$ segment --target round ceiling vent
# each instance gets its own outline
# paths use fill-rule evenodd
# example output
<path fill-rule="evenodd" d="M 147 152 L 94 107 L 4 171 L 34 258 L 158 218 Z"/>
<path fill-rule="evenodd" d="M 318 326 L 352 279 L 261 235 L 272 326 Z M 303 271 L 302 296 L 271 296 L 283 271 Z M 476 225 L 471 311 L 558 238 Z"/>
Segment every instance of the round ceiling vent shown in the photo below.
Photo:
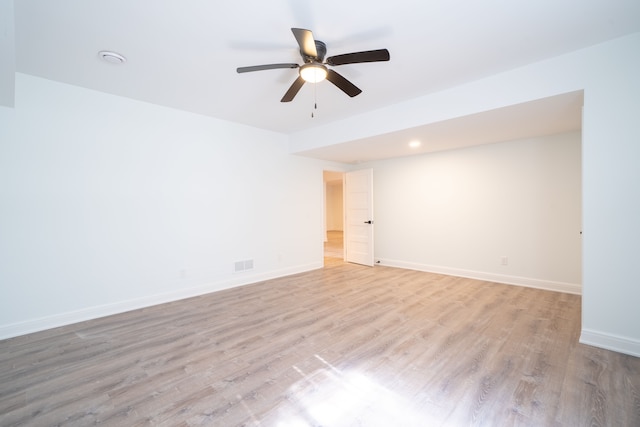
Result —
<path fill-rule="evenodd" d="M 125 62 L 126 62 L 126 58 L 123 56 L 115 52 L 109 51 L 100 51 L 99 53 L 99 57 L 105 61 L 114 64 L 121 64 Z"/>

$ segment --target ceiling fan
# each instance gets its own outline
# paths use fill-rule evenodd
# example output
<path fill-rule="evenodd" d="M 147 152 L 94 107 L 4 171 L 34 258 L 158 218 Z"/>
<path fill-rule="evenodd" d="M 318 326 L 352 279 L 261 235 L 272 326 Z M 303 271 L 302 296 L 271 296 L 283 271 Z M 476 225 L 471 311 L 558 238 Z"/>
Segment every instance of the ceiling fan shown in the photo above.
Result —
<path fill-rule="evenodd" d="M 350 53 L 332 56 L 325 59 L 326 51 L 326 45 L 323 41 L 315 40 L 311 30 L 296 28 L 291 28 L 298 43 L 304 64 L 300 65 L 295 63 L 282 63 L 241 67 L 237 68 L 237 73 L 242 73 L 265 70 L 288 68 L 299 68 L 299 75 L 282 98 L 280 102 L 288 102 L 292 101 L 305 82 L 316 83 L 325 79 L 329 81 L 351 97 L 358 96 L 362 91 L 347 79 L 327 66 L 337 66 L 347 64 L 371 62 L 389 61 L 390 55 L 388 49 L 382 49 Z"/>

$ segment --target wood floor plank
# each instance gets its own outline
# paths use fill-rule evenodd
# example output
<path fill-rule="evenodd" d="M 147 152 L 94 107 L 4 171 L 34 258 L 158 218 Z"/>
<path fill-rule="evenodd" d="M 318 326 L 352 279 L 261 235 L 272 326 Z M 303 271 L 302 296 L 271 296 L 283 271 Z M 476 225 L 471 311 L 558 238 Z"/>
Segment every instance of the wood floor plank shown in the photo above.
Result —
<path fill-rule="evenodd" d="M 0 425 L 4 426 L 167 425 L 273 426 L 280 425 L 326 426 L 391 425 L 636 426 L 640 425 L 640 359 L 579 344 L 580 324 L 580 300 L 579 296 L 379 266 L 372 268 L 347 264 L 338 259 L 327 259 L 323 269 L 273 280 L 0 341 Z"/>

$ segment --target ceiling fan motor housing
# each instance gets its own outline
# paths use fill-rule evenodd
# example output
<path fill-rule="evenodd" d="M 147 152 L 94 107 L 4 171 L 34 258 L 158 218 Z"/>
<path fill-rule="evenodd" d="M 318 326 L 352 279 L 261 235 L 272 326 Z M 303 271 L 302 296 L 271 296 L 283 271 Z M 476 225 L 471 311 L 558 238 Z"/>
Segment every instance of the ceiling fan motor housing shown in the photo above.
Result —
<path fill-rule="evenodd" d="M 323 62 L 327 51 L 326 44 L 323 42 L 318 40 L 314 40 L 316 48 L 317 56 L 315 57 L 310 56 L 306 55 L 301 50 L 301 54 L 305 60 L 305 62 Z"/>

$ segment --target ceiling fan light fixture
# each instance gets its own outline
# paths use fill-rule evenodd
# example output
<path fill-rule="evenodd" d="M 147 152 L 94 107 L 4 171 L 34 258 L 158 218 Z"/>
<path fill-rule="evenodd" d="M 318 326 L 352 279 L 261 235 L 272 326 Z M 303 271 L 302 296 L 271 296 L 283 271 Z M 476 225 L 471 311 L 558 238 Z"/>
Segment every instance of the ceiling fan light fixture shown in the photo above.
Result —
<path fill-rule="evenodd" d="M 308 83 L 316 83 L 326 79 L 327 75 L 327 68 L 323 64 L 312 62 L 313 63 L 308 63 L 301 66 L 299 72 L 300 76 Z"/>

